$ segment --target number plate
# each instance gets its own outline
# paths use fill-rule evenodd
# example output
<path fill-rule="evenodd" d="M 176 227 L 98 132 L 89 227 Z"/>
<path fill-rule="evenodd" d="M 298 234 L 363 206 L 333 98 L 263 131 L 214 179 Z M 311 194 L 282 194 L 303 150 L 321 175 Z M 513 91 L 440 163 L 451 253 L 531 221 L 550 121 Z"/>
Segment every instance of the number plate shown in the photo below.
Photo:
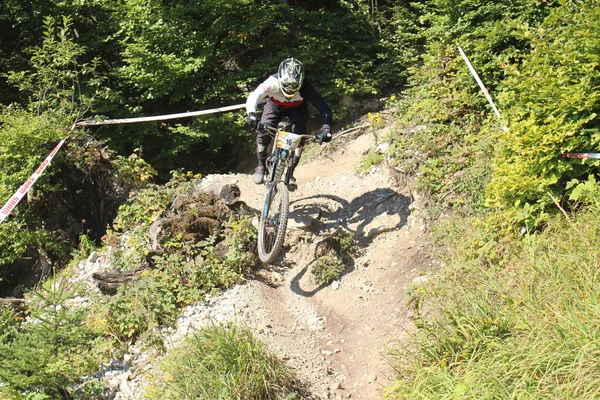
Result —
<path fill-rule="evenodd" d="M 278 131 L 276 138 L 276 146 L 283 149 L 290 150 L 290 151 L 294 150 L 298 147 L 301 140 L 301 136 L 291 133 L 283 131 Z"/>

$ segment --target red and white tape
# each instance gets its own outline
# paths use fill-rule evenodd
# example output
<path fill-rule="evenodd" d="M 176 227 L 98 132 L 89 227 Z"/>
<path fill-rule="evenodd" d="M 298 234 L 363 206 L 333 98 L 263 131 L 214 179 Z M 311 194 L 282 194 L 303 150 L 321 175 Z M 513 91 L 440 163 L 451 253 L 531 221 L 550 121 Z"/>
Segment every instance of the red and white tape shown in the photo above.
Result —
<path fill-rule="evenodd" d="M 245 108 L 245 104 L 241 104 L 237 105 L 211 109 L 192 112 L 162 115 L 157 116 L 120 119 L 111 119 L 100 121 L 93 120 L 81 121 L 76 124 L 78 126 L 89 126 L 102 125 L 121 124 L 141 122 L 157 121 L 182 118 L 191 117 L 235 110 Z"/>
<path fill-rule="evenodd" d="M 578 158 L 582 159 L 587 158 L 596 159 L 600 159 L 600 153 L 565 153 L 560 155 L 565 158 Z"/>
<path fill-rule="evenodd" d="M 0 223 L 2 223 L 10 213 L 16 206 L 29 190 L 32 186 L 42 174 L 46 168 L 50 163 L 52 159 L 63 145 L 66 139 L 64 139 L 59 142 L 43 162 L 39 166 L 36 170 L 31 176 L 15 193 L 8 201 L 0 210 Z"/>
<path fill-rule="evenodd" d="M 131 118 L 125 119 L 116 119 L 100 121 L 91 120 L 76 122 L 71 128 L 71 132 L 78 126 L 90 126 L 101 125 L 118 124 L 153 121 L 165 120 L 183 118 L 235 110 L 244 108 L 246 104 L 237 105 L 185 113 L 172 114 L 148 117 Z M 64 143 L 66 139 L 62 139 L 31 176 L 14 194 L 4 205 L 0 210 L 0 225 L 21 200 L 41 175 Z"/>

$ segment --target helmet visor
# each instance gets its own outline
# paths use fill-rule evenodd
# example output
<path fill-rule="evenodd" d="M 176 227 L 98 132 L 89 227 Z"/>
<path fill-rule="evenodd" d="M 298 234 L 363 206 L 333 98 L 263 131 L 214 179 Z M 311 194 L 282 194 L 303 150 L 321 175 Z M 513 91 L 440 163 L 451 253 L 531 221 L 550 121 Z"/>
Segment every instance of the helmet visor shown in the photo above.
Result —
<path fill-rule="evenodd" d="M 282 87 L 282 92 L 283 90 L 284 94 L 292 96 L 296 94 L 299 90 L 300 89 L 296 86 L 297 87 L 291 87 L 287 86 L 289 87 Z"/>
<path fill-rule="evenodd" d="M 287 97 L 293 97 L 299 90 L 301 85 L 298 81 L 292 78 L 287 78 L 289 79 L 282 79 L 280 83 L 280 87 L 283 94 Z"/>

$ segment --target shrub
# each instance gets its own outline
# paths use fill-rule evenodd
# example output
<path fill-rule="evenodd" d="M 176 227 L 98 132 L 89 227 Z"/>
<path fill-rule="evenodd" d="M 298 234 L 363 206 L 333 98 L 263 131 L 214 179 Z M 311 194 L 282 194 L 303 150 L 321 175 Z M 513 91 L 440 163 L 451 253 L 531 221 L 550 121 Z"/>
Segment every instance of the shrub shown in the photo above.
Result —
<path fill-rule="evenodd" d="M 311 273 L 313 276 L 316 283 L 320 285 L 326 285 L 340 278 L 344 269 L 344 264 L 341 257 L 333 250 L 329 250 L 328 252 L 317 259 L 311 267 Z"/>
<path fill-rule="evenodd" d="M 319 246 L 317 250 L 320 254 L 315 261 L 311 268 L 311 273 L 317 284 L 322 285 L 328 284 L 341 277 L 346 265 L 353 261 L 351 257 L 359 254 L 359 248 L 355 239 L 353 233 L 347 231 L 342 229 L 338 229 Z"/>
<path fill-rule="evenodd" d="M 530 227 L 537 225 L 545 219 L 545 215 L 554 204 L 553 198 L 560 200 L 577 186 L 566 187 L 567 182 L 597 173 L 598 161 L 573 161 L 560 158 L 562 153 L 595 151 L 600 145 L 600 124 L 597 117 L 600 107 L 599 87 L 600 39 L 594 32 L 600 30 L 600 7 L 595 3 L 579 3 L 568 2 L 551 13 L 540 27 L 533 31 L 531 55 L 523 60 L 522 64 L 508 67 L 509 77 L 504 84 L 501 99 L 509 122 L 510 132 L 497 135 L 497 150 L 493 165 L 492 180 L 486 191 L 486 204 L 507 216 Z"/>
<path fill-rule="evenodd" d="M 108 349 L 101 333 L 86 324 L 87 309 L 69 304 L 68 300 L 74 296 L 74 292 L 63 282 L 48 282 L 45 287 L 31 293 L 32 300 L 27 303 L 31 319 L 27 323 L 11 320 L 7 312 L 2 312 L 0 319 L 2 326 L 8 328 L 0 339 L 0 393 L 18 398 L 27 393 L 37 393 L 54 398 L 69 397 L 77 391 L 86 391 L 88 387 L 78 387 L 83 376 L 97 371 L 100 361 L 107 355 L 103 352 Z"/>

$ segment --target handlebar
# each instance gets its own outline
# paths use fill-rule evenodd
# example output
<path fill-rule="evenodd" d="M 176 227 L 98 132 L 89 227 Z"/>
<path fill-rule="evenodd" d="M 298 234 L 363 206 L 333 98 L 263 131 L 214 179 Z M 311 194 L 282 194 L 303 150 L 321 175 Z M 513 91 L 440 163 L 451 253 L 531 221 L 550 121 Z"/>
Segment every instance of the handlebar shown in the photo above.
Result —
<path fill-rule="evenodd" d="M 265 128 L 266 128 L 274 133 L 276 133 L 280 131 L 281 130 L 277 128 L 269 125 L 260 125 Z M 296 136 L 298 136 L 302 138 L 312 138 L 316 140 L 317 140 L 317 135 L 301 134 L 296 134 Z M 292 133 L 294 132 L 290 132 L 288 133 Z"/>

